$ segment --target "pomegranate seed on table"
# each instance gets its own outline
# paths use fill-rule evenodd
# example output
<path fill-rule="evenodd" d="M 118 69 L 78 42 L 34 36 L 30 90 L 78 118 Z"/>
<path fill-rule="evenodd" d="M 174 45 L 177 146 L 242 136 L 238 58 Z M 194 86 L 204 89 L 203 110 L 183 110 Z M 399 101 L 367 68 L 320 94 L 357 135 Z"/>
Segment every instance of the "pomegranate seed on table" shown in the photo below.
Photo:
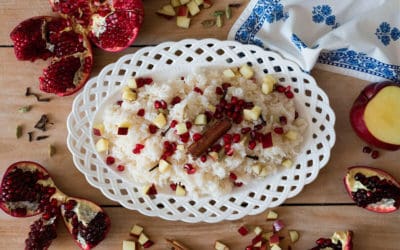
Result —
<path fill-rule="evenodd" d="M 374 160 L 375 159 L 379 157 L 379 151 L 375 150 L 373 150 L 371 154 L 371 156 Z"/>
<path fill-rule="evenodd" d="M 125 127 L 119 127 L 117 133 L 119 135 L 127 135 L 128 133 L 129 128 Z"/>
<path fill-rule="evenodd" d="M 372 149 L 368 146 L 364 146 L 362 151 L 364 152 L 362 153 L 367 153 L 368 154 L 372 152 Z"/>
<path fill-rule="evenodd" d="M 275 85 L 275 88 L 277 92 L 281 93 L 285 92 L 285 87 L 284 87 L 281 85 Z"/>
<path fill-rule="evenodd" d="M 261 141 L 262 139 L 261 143 L 262 141 L 262 147 L 264 148 L 268 148 L 273 146 L 272 137 L 271 133 L 268 133 L 263 135 Z"/>
<path fill-rule="evenodd" d="M 238 230 L 239 233 L 243 236 L 247 235 L 249 232 L 249 231 L 245 226 L 241 226 Z"/>

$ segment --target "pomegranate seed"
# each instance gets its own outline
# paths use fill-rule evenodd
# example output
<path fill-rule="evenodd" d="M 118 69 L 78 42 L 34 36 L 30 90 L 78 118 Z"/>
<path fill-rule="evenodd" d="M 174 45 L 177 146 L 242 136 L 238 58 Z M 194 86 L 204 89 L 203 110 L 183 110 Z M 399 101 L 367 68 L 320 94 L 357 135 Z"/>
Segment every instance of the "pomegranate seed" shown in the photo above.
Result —
<path fill-rule="evenodd" d="M 238 99 L 239 100 L 236 96 L 232 96 L 231 99 L 231 103 L 234 104 L 238 103 Z"/>
<path fill-rule="evenodd" d="M 211 147 L 211 151 L 218 152 L 222 149 L 222 146 L 220 144 L 216 144 Z"/>
<path fill-rule="evenodd" d="M 240 187 L 244 184 L 241 182 L 234 182 L 234 184 L 236 187 Z"/>
<path fill-rule="evenodd" d="M 206 111 L 205 113 L 207 120 L 207 122 L 210 122 L 212 118 L 213 115 L 212 114 L 210 111 Z"/>
<path fill-rule="evenodd" d="M 154 243 L 153 241 L 149 240 L 143 244 L 143 248 L 147 248 L 151 247 Z"/>
<path fill-rule="evenodd" d="M 176 96 L 172 99 L 171 104 L 171 105 L 175 105 L 181 102 L 181 98 L 178 96 Z"/>
<path fill-rule="evenodd" d="M 223 135 L 223 140 L 225 145 L 230 145 L 232 141 L 232 135 L 230 134 L 227 134 Z"/>
<path fill-rule="evenodd" d="M 258 124 L 254 126 L 254 130 L 259 131 L 257 130 L 261 130 L 264 126 L 262 124 Z"/>
<path fill-rule="evenodd" d="M 231 172 L 230 171 L 229 178 L 234 181 L 237 180 L 237 175 L 235 173 Z"/>
<path fill-rule="evenodd" d="M 161 102 L 157 100 L 154 102 L 154 108 L 156 109 L 160 109 L 162 106 Z"/>
<path fill-rule="evenodd" d="M 248 147 L 251 151 L 252 150 L 256 147 L 256 141 L 255 140 L 251 140 L 248 145 Z"/>
<path fill-rule="evenodd" d="M 140 154 L 142 149 L 145 147 L 143 144 L 136 144 L 135 147 L 132 152 L 135 154 Z"/>
<path fill-rule="evenodd" d="M 234 135 L 233 133 L 232 142 L 234 143 L 238 143 L 239 142 L 241 138 L 240 134 L 236 133 Z"/>
<path fill-rule="evenodd" d="M 216 94 L 219 95 L 223 95 L 224 92 L 222 88 L 221 87 L 217 87 L 215 91 Z"/>
<path fill-rule="evenodd" d="M 151 78 L 136 78 L 137 87 L 139 88 L 145 85 L 151 85 L 149 84 L 153 83 L 153 79 Z"/>
<path fill-rule="evenodd" d="M 188 130 L 190 130 L 192 127 L 192 123 L 189 121 L 188 121 L 185 123 Z"/>
<path fill-rule="evenodd" d="M 172 128 L 173 128 L 177 125 L 178 121 L 176 120 L 172 120 L 170 126 Z"/>
<path fill-rule="evenodd" d="M 254 245 L 258 243 L 258 242 L 262 240 L 262 235 L 260 234 L 256 236 L 252 239 L 252 244 Z"/>
<path fill-rule="evenodd" d="M 281 125 L 286 125 L 287 123 L 287 118 L 284 116 L 280 116 L 279 119 Z"/>
<path fill-rule="evenodd" d="M 170 187 L 173 191 L 176 191 L 177 185 L 176 183 L 172 183 L 171 182 Z"/>
<path fill-rule="evenodd" d="M 101 136 L 101 133 L 99 129 L 93 128 L 93 134 L 96 136 Z"/>
<path fill-rule="evenodd" d="M 229 150 L 226 150 L 225 148 L 225 154 L 228 156 L 232 156 L 234 153 L 234 149 L 233 148 L 229 148 Z"/>
<path fill-rule="evenodd" d="M 277 134 L 283 134 L 284 131 L 282 127 L 276 127 L 275 129 L 274 127 L 274 132 Z"/>
<path fill-rule="evenodd" d="M 108 156 L 106 159 L 106 163 L 107 165 L 111 165 L 115 163 L 115 158 L 111 156 Z"/>
<path fill-rule="evenodd" d="M 251 128 L 249 127 L 245 127 L 241 129 L 241 134 L 246 134 L 251 131 Z"/>
<path fill-rule="evenodd" d="M 296 110 L 295 112 L 295 118 L 296 120 L 299 116 L 298 112 Z"/>
<path fill-rule="evenodd" d="M 120 100 L 115 103 L 119 106 L 121 106 L 123 102 L 124 101 Z"/>
<path fill-rule="evenodd" d="M 197 141 L 201 139 L 202 138 L 202 134 L 198 133 L 194 133 L 196 134 L 192 134 L 194 135 L 192 136 L 194 141 Z"/>
<path fill-rule="evenodd" d="M 161 105 L 162 110 L 163 109 L 167 109 L 167 105 L 168 106 L 166 102 L 167 101 L 162 100 L 160 101 Z"/>
<path fill-rule="evenodd" d="M 187 132 L 179 136 L 181 140 L 183 143 L 187 143 L 189 141 L 190 137 L 190 136 L 189 132 Z"/>
<path fill-rule="evenodd" d="M 238 230 L 239 233 L 243 236 L 247 235 L 249 233 L 248 229 L 244 226 L 241 226 Z"/>
<path fill-rule="evenodd" d="M 207 156 L 206 155 L 202 155 L 200 158 L 200 161 L 204 163 L 205 162 L 207 161 Z"/>
<path fill-rule="evenodd" d="M 248 109 L 252 109 L 254 106 L 255 105 L 251 102 L 245 102 L 244 107 L 244 108 Z"/>
<path fill-rule="evenodd" d="M 203 95 L 203 92 L 200 88 L 196 87 L 194 89 L 195 93 L 196 92 L 202 95 Z"/>
<path fill-rule="evenodd" d="M 118 165 L 117 168 L 118 171 L 123 172 L 125 170 L 125 166 L 123 165 Z"/>
<path fill-rule="evenodd" d="M 126 127 L 119 127 L 117 133 L 119 135 L 127 135 L 128 133 L 128 128 Z"/>
<path fill-rule="evenodd" d="M 262 135 L 261 141 L 262 143 L 263 148 L 268 148 L 273 146 L 272 137 L 271 133 L 267 133 L 269 134 Z"/>
<path fill-rule="evenodd" d="M 155 184 L 152 184 L 150 188 L 147 190 L 146 194 L 149 195 L 156 195 L 157 194 L 157 190 L 156 189 Z"/>
<path fill-rule="evenodd" d="M 292 91 L 286 91 L 285 94 L 286 97 L 290 99 L 294 98 L 294 95 Z"/>
<path fill-rule="evenodd" d="M 152 124 L 150 124 L 148 128 L 149 128 L 149 132 L 152 134 L 154 134 L 158 131 L 158 127 Z"/>
<path fill-rule="evenodd" d="M 230 87 L 231 87 L 231 84 L 229 83 L 224 83 L 223 82 L 222 87 L 225 91 Z"/>
<path fill-rule="evenodd" d="M 42 218 L 45 220 L 49 220 L 51 218 L 51 214 L 49 213 L 44 213 L 43 215 L 42 213 Z"/>
<path fill-rule="evenodd" d="M 276 85 L 276 90 L 280 93 L 286 92 L 285 91 L 285 87 L 284 87 L 280 85 Z"/>
<path fill-rule="evenodd" d="M 218 112 L 214 113 L 213 117 L 214 115 L 214 118 L 218 119 L 221 119 L 222 118 L 222 114 L 220 113 L 216 113 Z"/>
<path fill-rule="evenodd" d="M 71 199 L 72 200 L 68 200 L 64 205 L 65 210 L 69 211 L 70 210 L 71 210 L 75 207 L 77 203 L 76 201 Z"/>
<path fill-rule="evenodd" d="M 143 117 L 145 114 L 145 110 L 143 109 L 139 109 L 137 113 L 138 116 Z"/>
<path fill-rule="evenodd" d="M 374 159 L 378 158 L 379 156 L 379 152 L 377 150 L 373 150 L 375 151 L 372 151 L 371 157 Z"/>
<path fill-rule="evenodd" d="M 372 152 L 372 149 L 370 147 L 366 146 L 364 147 L 363 148 L 363 152 L 368 154 Z"/>
<path fill-rule="evenodd" d="M 194 168 L 192 164 L 188 163 L 184 165 L 184 169 L 186 170 L 187 174 L 194 174 L 196 172 L 196 168 Z"/>

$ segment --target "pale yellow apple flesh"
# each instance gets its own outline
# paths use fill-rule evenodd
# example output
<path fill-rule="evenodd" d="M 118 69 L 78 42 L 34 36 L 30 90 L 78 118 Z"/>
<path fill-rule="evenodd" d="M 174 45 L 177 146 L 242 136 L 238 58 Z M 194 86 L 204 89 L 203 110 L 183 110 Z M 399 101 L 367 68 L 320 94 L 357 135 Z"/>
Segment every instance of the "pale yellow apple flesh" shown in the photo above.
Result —
<path fill-rule="evenodd" d="M 364 115 L 364 122 L 370 133 L 383 142 L 389 143 L 391 144 L 400 145 L 400 87 L 394 86 L 388 86 L 379 91 L 368 103 L 365 108 Z"/>

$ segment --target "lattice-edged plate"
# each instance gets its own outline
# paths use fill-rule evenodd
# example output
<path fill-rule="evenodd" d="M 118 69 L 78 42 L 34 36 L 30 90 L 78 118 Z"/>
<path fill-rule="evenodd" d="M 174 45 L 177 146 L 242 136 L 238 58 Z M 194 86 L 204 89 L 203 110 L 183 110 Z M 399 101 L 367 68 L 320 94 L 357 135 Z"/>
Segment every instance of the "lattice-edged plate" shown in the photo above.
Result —
<path fill-rule="evenodd" d="M 284 59 L 276 53 L 270 52 L 253 45 L 244 45 L 234 41 L 221 41 L 213 39 L 196 40 L 188 39 L 177 42 L 166 42 L 154 47 L 142 48 L 135 53 L 123 56 L 116 62 L 105 67 L 97 77 L 91 79 L 80 94 L 76 96 L 67 122 L 68 132 L 67 145 L 72 154 L 75 166 L 83 173 L 90 184 L 101 190 L 106 197 L 119 203 L 126 208 L 138 211 L 149 216 L 156 216 L 169 220 L 179 220 L 187 222 L 218 222 L 224 220 L 235 220 L 247 215 L 259 214 L 268 208 L 277 206 L 283 203 L 286 199 L 297 195 L 305 185 L 313 181 L 317 176 L 321 168 L 325 166 L 330 156 L 330 151 L 335 141 L 335 135 L 334 128 L 335 116 L 329 105 L 328 97 L 317 85 L 313 77 L 305 73 L 294 63 Z M 103 160 L 98 157 L 91 141 L 91 122 L 97 110 L 106 99 L 115 92 L 124 81 L 130 77 L 163 73 L 173 75 L 191 70 L 197 67 L 227 67 L 240 66 L 246 63 L 250 64 L 260 73 L 271 73 L 278 77 L 280 82 L 284 85 L 290 85 L 296 94 L 295 103 L 300 116 L 305 118 L 309 124 L 303 145 L 293 167 L 246 186 L 236 189 L 232 193 L 218 198 L 208 197 L 195 198 L 187 197 L 178 197 L 164 193 L 151 197 L 143 194 L 134 184 L 129 182 L 120 174 L 107 167 Z"/>

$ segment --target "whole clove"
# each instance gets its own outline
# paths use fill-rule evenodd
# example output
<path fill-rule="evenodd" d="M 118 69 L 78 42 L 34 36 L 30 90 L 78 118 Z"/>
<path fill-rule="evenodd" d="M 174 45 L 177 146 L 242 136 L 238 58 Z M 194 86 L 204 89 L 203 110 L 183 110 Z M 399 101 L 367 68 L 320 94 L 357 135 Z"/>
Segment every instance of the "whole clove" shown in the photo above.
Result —
<path fill-rule="evenodd" d="M 46 139 L 50 136 L 47 135 L 42 135 L 44 136 L 40 136 L 36 137 L 37 142 L 38 141 Z"/>
<path fill-rule="evenodd" d="M 25 94 L 25 96 L 35 96 L 38 102 L 48 102 L 52 99 L 50 98 L 41 98 L 41 96 L 39 94 L 31 92 L 30 87 L 27 87 Z"/>
<path fill-rule="evenodd" d="M 49 121 L 48 117 L 46 116 L 48 115 L 43 114 L 40 119 L 35 125 L 34 127 L 40 130 L 45 131 L 46 131 L 46 126 Z"/>

